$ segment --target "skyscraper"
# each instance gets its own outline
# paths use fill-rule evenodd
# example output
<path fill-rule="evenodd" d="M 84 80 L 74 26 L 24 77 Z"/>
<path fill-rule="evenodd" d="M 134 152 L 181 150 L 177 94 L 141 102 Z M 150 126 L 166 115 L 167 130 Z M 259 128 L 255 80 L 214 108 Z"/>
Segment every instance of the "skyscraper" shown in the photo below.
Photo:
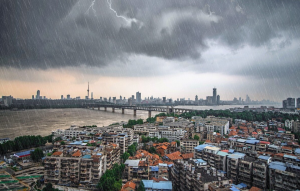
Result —
<path fill-rule="evenodd" d="M 215 88 L 213 88 L 213 98 L 212 102 L 213 104 L 217 104 L 217 89 Z"/>
<path fill-rule="evenodd" d="M 93 92 L 91 92 L 91 98 L 93 101 Z"/>
<path fill-rule="evenodd" d="M 63 95 L 61 95 L 61 99 L 63 99 Z"/>
<path fill-rule="evenodd" d="M 198 102 L 198 96 L 196 94 L 195 98 L 195 102 Z"/>
<path fill-rule="evenodd" d="M 297 98 L 297 108 L 299 108 L 300 110 L 300 98 Z"/>
<path fill-rule="evenodd" d="M 136 92 L 136 101 L 137 103 L 141 103 L 141 93 L 140 92 Z"/>
<path fill-rule="evenodd" d="M 67 97 L 68 100 L 72 99 L 70 98 L 70 94 L 68 94 Z"/>
<path fill-rule="evenodd" d="M 217 95 L 217 105 L 221 104 L 220 103 L 220 95 Z"/>
<path fill-rule="evenodd" d="M 32 100 L 34 100 L 34 95 L 32 95 Z"/>
<path fill-rule="evenodd" d="M 36 99 L 40 99 L 40 90 L 37 90 L 37 92 Z"/>

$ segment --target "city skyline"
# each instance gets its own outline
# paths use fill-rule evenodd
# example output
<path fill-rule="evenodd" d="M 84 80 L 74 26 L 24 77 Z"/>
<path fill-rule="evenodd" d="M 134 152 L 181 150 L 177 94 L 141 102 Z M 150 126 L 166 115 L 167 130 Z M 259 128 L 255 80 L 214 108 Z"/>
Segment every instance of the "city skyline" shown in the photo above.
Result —
<path fill-rule="evenodd" d="M 27 0 L 3 1 L 0 7 L 2 13 L 0 35 L 0 95 L 29 99 L 38 88 L 44 95 L 53 99 L 59 99 L 61 95 L 84 98 L 86 94 L 86 84 L 88 80 L 94 98 L 122 95 L 128 97 L 138 91 L 142 93 L 142 97 L 154 95 L 158 97 L 187 98 L 194 99 L 195 95 L 202 99 L 211 94 L 211 87 L 218 87 L 222 100 L 230 100 L 248 95 L 254 100 L 267 99 L 278 102 L 289 97 L 299 97 L 300 89 L 299 67 L 300 27 L 298 20 L 300 5 L 299 1 L 289 1 L 275 0 L 242 2 L 236 1 L 189 1 L 185 2 L 168 0 L 157 3 L 145 1 L 130 0 L 125 2 L 111 1 L 111 5 L 106 0 L 50 1 L 40 1 L 36 3 Z"/>

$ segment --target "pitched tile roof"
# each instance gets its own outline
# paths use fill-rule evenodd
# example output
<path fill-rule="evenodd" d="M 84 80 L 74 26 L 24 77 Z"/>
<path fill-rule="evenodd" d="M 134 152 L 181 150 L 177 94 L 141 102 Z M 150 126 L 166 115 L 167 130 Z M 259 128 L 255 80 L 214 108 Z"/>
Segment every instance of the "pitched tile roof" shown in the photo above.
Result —
<path fill-rule="evenodd" d="M 192 153 L 185 153 L 187 154 L 183 154 L 181 155 L 183 159 L 186 159 L 193 158 L 194 154 Z"/>
<path fill-rule="evenodd" d="M 59 156 L 64 152 L 60 152 L 58 151 L 56 152 L 55 152 L 51 155 L 54 156 Z"/>
<path fill-rule="evenodd" d="M 180 157 L 181 153 L 178 151 L 176 151 L 176 152 L 165 155 L 171 160 L 175 160 L 182 159 L 181 155 Z"/>
<path fill-rule="evenodd" d="M 81 152 L 79 150 L 72 155 L 73 157 L 77 157 L 81 156 Z"/>
<path fill-rule="evenodd" d="M 130 181 L 129 181 L 121 188 L 124 189 L 125 189 L 129 187 L 133 189 L 137 188 L 136 187 L 136 184 L 134 182 Z"/>

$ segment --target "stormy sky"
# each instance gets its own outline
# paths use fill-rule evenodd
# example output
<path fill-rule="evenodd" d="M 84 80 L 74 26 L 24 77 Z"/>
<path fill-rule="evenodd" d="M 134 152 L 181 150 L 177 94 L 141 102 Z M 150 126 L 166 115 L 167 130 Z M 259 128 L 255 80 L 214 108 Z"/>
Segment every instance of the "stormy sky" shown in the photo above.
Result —
<path fill-rule="evenodd" d="M 244 98 L 247 94 L 254 100 L 269 99 L 278 102 L 287 97 L 300 97 L 300 1 L 292 0 L 248 0 L 242 1 L 230 0 L 154 0 L 63 0 L 1 0 L 0 5 L 0 95 L 10 95 L 21 98 L 29 98 L 36 93 L 37 89 L 41 90 L 41 94 L 54 99 L 67 94 L 84 97 L 86 94 L 87 82 L 90 81 L 90 91 L 94 93 L 94 98 L 122 95 L 128 97 L 140 90 L 143 98 L 149 96 L 175 98 L 193 98 L 198 95 L 200 99 L 212 94 L 212 87 L 217 88 L 222 100 L 232 100 L 234 96 Z"/>

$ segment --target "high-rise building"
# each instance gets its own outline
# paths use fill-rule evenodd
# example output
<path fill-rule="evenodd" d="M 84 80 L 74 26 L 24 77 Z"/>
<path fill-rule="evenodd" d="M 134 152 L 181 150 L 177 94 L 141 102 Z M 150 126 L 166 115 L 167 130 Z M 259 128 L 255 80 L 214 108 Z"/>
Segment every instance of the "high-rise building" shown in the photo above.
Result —
<path fill-rule="evenodd" d="M 116 104 L 116 97 L 113 97 L 113 103 Z"/>
<path fill-rule="evenodd" d="M 93 101 L 93 92 L 91 92 L 91 98 Z"/>
<path fill-rule="evenodd" d="M 250 103 L 251 101 L 250 97 L 247 95 L 246 96 L 246 100 L 245 101 L 246 103 Z"/>
<path fill-rule="evenodd" d="M 134 96 L 133 94 L 131 98 L 132 100 L 133 102 L 134 100 Z"/>
<path fill-rule="evenodd" d="M 287 108 L 290 109 L 294 109 L 295 107 L 295 98 L 287 98 Z"/>
<path fill-rule="evenodd" d="M 122 100 L 122 96 L 120 94 L 120 100 Z"/>
<path fill-rule="evenodd" d="M 5 106 L 9 107 L 12 103 L 13 98 L 10 94 L 10 96 L 2 96 L 2 100 Z"/>
<path fill-rule="evenodd" d="M 137 103 L 141 103 L 141 93 L 140 92 L 136 92 L 136 101 Z"/>
<path fill-rule="evenodd" d="M 32 100 L 34 100 L 34 95 L 32 95 Z"/>
<path fill-rule="evenodd" d="M 68 94 L 67 97 L 68 100 L 72 99 L 70 98 L 70 94 Z"/>
<path fill-rule="evenodd" d="M 217 105 L 221 104 L 220 103 L 220 95 L 217 95 Z"/>
<path fill-rule="evenodd" d="M 63 95 L 61 95 L 61 99 L 63 99 Z"/>
<path fill-rule="evenodd" d="M 100 101 L 102 101 L 102 97 L 100 97 Z"/>
<path fill-rule="evenodd" d="M 111 97 L 109 97 L 109 102 L 111 102 Z"/>
<path fill-rule="evenodd" d="M 198 102 L 198 96 L 196 94 L 195 98 L 195 102 Z"/>
<path fill-rule="evenodd" d="M 37 90 L 37 92 L 36 99 L 40 99 L 40 90 Z"/>
<path fill-rule="evenodd" d="M 215 88 L 213 88 L 213 98 L 212 103 L 215 104 L 217 103 L 217 89 Z"/>
<path fill-rule="evenodd" d="M 166 103 L 166 97 L 163 97 L 163 103 Z"/>
<path fill-rule="evenodd" d="M 300 98 L 297 98 L 297 108 L 300 109 Z"/>

